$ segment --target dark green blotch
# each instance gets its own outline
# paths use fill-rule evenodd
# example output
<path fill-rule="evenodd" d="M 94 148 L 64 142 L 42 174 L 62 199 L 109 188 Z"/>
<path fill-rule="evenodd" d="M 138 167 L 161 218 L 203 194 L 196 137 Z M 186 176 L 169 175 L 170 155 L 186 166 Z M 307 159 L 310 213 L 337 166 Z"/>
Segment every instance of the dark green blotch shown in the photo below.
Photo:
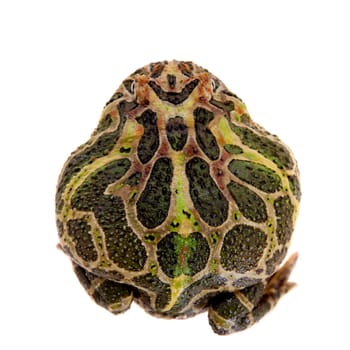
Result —
<path fill-rule="evenodd" d="M 123 280 L 124 276 L 119 272 L 115 270 L 108 270 L 104 268 L 93 268 L 92 271 L 93 274 L 99 277 L 102 277 L 106 279 L 110 279 L 115 281 L 119 281 Z"/>
<path fill-rule="evenodd" d="M 157 150 L 159 146 L 159 134 L 157 124 L 157 117 L 156 113 L 149 109 L 145 111 L 140 116 L 136 118 L 137 122 L 143 126 L 144 131 L 139 143 L 137 150 L 138 157 L 143 164 L 147 163 L 154 155 Z"/>
<path fill-rule="evenodd" d="M 225 319 L 230 320 L 234 323 L 232 327 L 234 331 L 240 331 L 245 329 L 249 326 L 250 322 L 249 318 L 247 316 L 249 311 L 239 300 L 234 293 L 223 293 L 212 299 L 211 307 L 221 316 Z M 216 333 L 221 334 L 226 334 L 228 330 L 219 328 L 214 322 L 210 320 L 210 323 Z"/>
<path fill-rule="evenodd" d="M 243 186 L 235 182 L 231 181 L 227 186 L 241 213 L 248 219 L 254 222 L 260 223 L 267 220 L 267 215 L 266 206 L 263 200 L 254 192 L 245 186 Z"/>
<path fill-rule="evenodd" d="M 182 74 L 188 77 L 192 77 L 193 75 L 192 70 L 193 72 L 193 66 L 192 62 L 186 61 L 188 62 L 183 61 L 178 64 L 178 68 L 179 68 Z"/>
<path fill-rule="evenodd" d="M 131 186 L 135 186 L 139 184 L 141 177 L 142 176 L 141 172 L 136 172 L 129 176 L 129 178 L 124 182 L 128 185 Z"/>
<path fill-rule="evenodd" d="M 276 213 L 277 226 L 276 231 L 278 242 L 281 244 L 285 244 L 290 241 L 293 230 L 293 219 L 294 207 L 288 195 L 283 197 L 279 197 L 274 201 L 275 215 Z"/>
<path fill-rule="evenodd" d="M 299 179 L 297 176 L 293 175 L 294 176 L 288 176 L 288 180 L 289 180 L 290 187 L 294 195 L 299 202 L 301 198 L 301 191 Z"/>
<path fill-rule="evenodd" d="M 165 67 L 164 63 L 160 62 L 156 62 L 151 65 L 151 77 L 155 79 L 156 78 L 160 77 Z"/>
<path fill-rule="evenodd" d="M 251 125 L 252 121 L 250 115 L 246 113 L 243 113 L 240 117 L 240 118 L 241 123 L 248 124 L 246 125 Z"/>
<path fill-rule="evenodd" d="M 168 277 L 173 278 L 179 274 L 176 269 L 178 262 L 178 257 L 176 249 L 176 242 L 175 238 L 177 234 L 176 232 L 172 232 L 167 235 L 158 243 L 157 248 L 157 258 L 159 263 L 162 270 Z"/>
<path fill-rule="evenodd" d="M 256 267 L 262 255 L 267 244 L 267 237 L 265 233 L 259 229 L 248 225 L 243 224 L 234 226 L 233 228 L 226 233 L 221 250 L 221 265 L 227 270 L 231 271 L 233 270 L 239 273 L 244 273 L 251 270 Z"/>
<path fill-rule="evenodd" d="M 269 298 L 269 295 L 264 295 L 261 299 L 257 305 L 253 310 L 252 314 L 255 322 L 257 322 L 264 316 L 265 316 L 268 311 L 270 311 L 271 307 L 271 303 L 270 305 L 268 298 Z"/>
<path fill-rule="evenodd" d="M 180 223 L 176 221 L 172 221 L 170 225 L 174 228 L 176 228 L 180 226 Z"/>
<path fill-rule="evenodd" d="M 192 218 L 191 217 L 191 213 L 188 212 L 183 209 L 182 212 L 186 217 L 188 219 Z"/>
<path fill-rule="evenodd" d="M 227 113 L 229 113 L 235 109 L 235 106 L 233 101 L 226 101 L 224 102 L 213 99 L 211 99 L 210 102 L 213 105 L 221 109 Z"/>
<path fill-rule="evenodd" d="M 139 289 L 135 288 L 134 291 L 134 300 L 140 304 L 144 310 L 145 310 L 152 314 L 154 311 L 154 306 L 152 303 L 150 295 L 145 291 L 140 288 Z"/>
<path fill-rule="evenodd" d="M 197 281 L 193 283 L 182 292 L 178 298 L 178 299 L 172 308 L 168 313 L 172 315 L 177 315 L 180 311 L 188 306 L 193 298 L 197 296 L 205 290 L 212 291 L 224 286 L 227 281 L 226 278 L 216 275 L 212 274 L 208 274 Z M 197 304 L 198 308 L 200 304 L 205 304 L 203 299 Z M 208 301 L 208 298 L 205 299 Z"/>
<path fill-rule="evenodd" d="M 132 290 L 129 286 L 110 280 L 105 280 L 97 287 L 92 295 L 92 297 L 98 305 L 106 308 L 110 305 L 116 303 L 122 303 L 124 298 L 130 298 L 132 295 Z M 114 313 L 119 313 L 116 309 Z M 125 311 L 124 307 L 122 311 Z"/>
<path fill-rule="evenodd" d="M 231 154 L 242 154 L 243 152 L 242 148 L 236 145 L 230 144 L 226 144 L 223 146 L 226 151 Z"/>
<path fill-rule="evenodd" d="M 234 293 L 223 293 L 212 299 L 211 306 L 217 313 L 225 319 L 229 320 L 233 323 L 232 330 L 220 327 L 221 326 L 210 319 L 210 323 L 216 333 L 221 334 L 226 334 L 232 331 L 240 331 L 246 329 L 250 324 L 249 311 L 240 301 Z M 254 306 L 252 313 L 255 323 L 259 320 L 270 310 L 271 306 L 268 301 L 268 295 L 264 295 L 264 284 L 260 282 L 249 287 L 245 288 L 240 291 Z"/>
<path fill-rule="evenodd" d="M 131 76 L 144 75 L 148 75 L 148 70 L 145 69 L 145 67 L 141 67 L 143 68 L 140 68 L 134 71 L 135 72 L 131 74 Z"/>
<path fill-rule="evenodd" d="M 144 226 L 148 228 L 153 228 L 159 225 L 167 218 L 170 205 L 171 193 L 170 185 L 171 185 L 173 174 L 173 166 L 171 160 L 168 158 L 159 158 L 154 164 L 153 168 L 147 183 L 137 202 L 137 217 Z"/>
<path fill-rule="evenodd" d="M 120 152 L 123 153 L 130 153 L 131 149 L 131 147 L 123 147 L 123 145 L 120 149 Z"/>
<path fill-rule="evenodd" d="M 254 305 L 257 305 L 261 298 L 264 292 L 265 287 L 264 283 L 260 282 L 255 282 L 255 284 L 245 288 L 241 290 L 242 294 Z"/>
<path fill-rule="evenodd" d="M 80 283 L 81 283 L 85 290 L 87 290 L 91 287 L 93 280 L 97 278 L 97 276 L 83 268 L 75 263 L 73 263 L 73 265 L 74 271 Z"/>
<path fill-rule="evenodd" d="M 210 130 L 207 126 L 214 118 L 214 113 L 210 111 L 203 108 L 198 107 L 193 111 L 195 123 L 196 138 L 197 142 L 202 150 L 208 157 L 209 159 L 214 160 L 218 159 L 220 152 L 218 145 L 214 136 Z"/>
<path fill-rule="evenodd" d="M 109 128 L 112 125 L 113 119 L 110 114 L 106 114 L 108 115 L 103 116 L 99 122 L 99 123 L 96 130 L 95 129 L 95 134 L 102 132 Z"/>
<path fill-rule="evenodd" d="M 128 159 L 124 158 L 113 161 L 92 174 L 80 185 L 72 199 L 72 207 L 84 211 L 93 211 L 98 223 L 104 232 L 107 251 L 110 259 L 124 269 L 134 271 L 138 271 L 142 269 L 147 258 L 145 249 L 142 243 L 128 225 L 123 201 L 118 196 L 106 195 L 104 193 L 108 185 L 113 183 L 122 177 L 130 167 L 131 163 Z"/>
<path fill-rule="evenodd" d="M 73 208 L 85 211 L 90 211 L 97 207 L 102 197 L 108 197 L 103 194 L 108 186 L 121 178 L 127 172 L 131 165 L 130 159 L 125 158 L 115 160 L 102 167 L 90 175 L 79 187 L 72 198 L 71 204 Z"/>
<path fill-rule="evenodd" d="M 160 99 L 164 101 L 166 101 L 175 105 L 181 104 L 183 102 L 187 99 L 196 87 L 198 85 L 199 81 L 200 80 L 196 79 L 190 82 L 185 86 L 181 92 L 174 92 L 172 91 L 168 92 L 163 90 L 156 82 L 152 81 L 149 82 L 149 85 Z"/>
<path fill-rule="evenodd" d="M 218 243 L 220 236 L 220 232 L 212 232 L 210 236 L 211 238 L 212 243 L 214 244 Z"/>
<path fill-rule="evenodd" d="M 120 136 L 126 121 L 127 112 L 137 107 L 139 105 L 135 102 L 131 102 L 123 101 L 119 103 L 118 107 L 120 118 L 120 122 L 116 130 L 102 135 L 91 145 L 71 158 L 69 162 L 65 167 L 61 175 L 60 180 L 57 186 L 56 199 L 56 211 L 59 212 L 63 205 L 62 194 L 64 191 L 66 186 L 73 176 L 77 174 L 84 166 L 99 158 L 104 156 L 111 151 L 118 140 Z"/>
<path fill-rule="evenodd" d="M 294 162 L 287 148 L 278 142 L 275 142 L 266 137 L 256 134 L 253 130 L 235 125 L 234 123 L 230 122 L 230 126 L 233 131 L 239 136 L 244 144 L 257 151 L 272 161 L 281 169 L 292 169 L 294 166 Z"/>
<path fill-rule="evenodd" d="M 229 163 L 228 167 L 231 172 L 237 177 L 241 180 L 244 181 L 261 190 L 268 193 L 272 193 L 280 190 L 281 186 L 281 180 L 279 176 L 271 169 L 261 164 L 254 162 L 235 159 Z"/>
<path fill-rule="evenodd" d="M 226 221 L 228 214 L 228 202 L 210 175 L 209 166 L 205 161 L 198 157 L 194 157 L 187 162 L 186 167 L 186 173 L 189 183 L 191 198 L 197 211 L 205 222 L 211 226 L 219 226 Z"/>
<path fill-rule="evenodd" d="M 188 129 L 184 122 L 183 118 L 179 116 L 175 116 L 177 117 L 171 118 L 169 119 L 167 123 L 166 128 L 167 138 L 171 146 L 175 151 L 179 151 L 182 150 L 186 143 L 188 135 Z"/>
<path fill-rule="evenodd" d="M 144 235 L 144 240 L 149 243 L 151 243 L 155 242 L 156 236 L 153 234 L 148 234 Z"/>
<path fill-rule="evenodd" d="M 200 312 L 207 310 L 209 305 L 210 305 L 211 300 L 220 293 L 220 292 L 214 289 L 208 291 L 200 297 L 194 301 L 191 311 L 186 312 L 186 316 L 193 316 Z"/>
<path fill-rule="evenodd" d="M 133 280 L 137 286 L 144 288 L 156 294 L 156 300 L 155 305 L 157 310 L 163 309 L 169 302 L 171 297 L 171 293 L 170 286 L 151 274 L 148 274 L 136 277 Z"/>
<path fill-rule="evenodd" d="M 80 219 L 73 219 L 68 221 L 67 224 L 68 234 L 72 239 L 75 246 L 76 251 L 79 256 L 86 261 L 95 261 L 98 256 L 92 239 L 91 232 L 91 227 L 86 220 L 86 218 L 82 218 Z"/>
<path fill-rule="evenodd" d="M 56 224 L 58 232 L 59 237 L 61 237 L 62 236 L 64 232 L 64 228 L 63 223 L 59 220 L 57 218 L 56 223 Z"/>
<path fill-rule="evenodd" d="M 284 258 L 287 252 L 287 249 L 285 248 L 281 249 L 283 250 L 278 250 L 274 252 L 273 256 L 268 260 L 266 262 L 266 273 L 267 275 L 271 275 L 275 272 L 276 268 L 280 265 Z"/>
<path fill-rule="evenodd" d="M 100 199 L 98 206 L 94 210 L 95 215 L 104 232 L 105 236 L 106 246 L 109 258 L 119 266 L 130 271 L 141 271 L 147 259 L 146 251 L 141 241 L 128 225 L 123 201 L 119 197 L 109 198 L 105 196 Z"/>
<path fill-rule="evenodd" d="M 241 98 L 240 98 L 235 94 L 228 90 L 223 90 L 222 92 L 227 95 L 235 98 L 241 101 L 242 102 L 243 102 Z"/>
<path fill-rule="evenodd" d="M 187 237 L 187 241 L 191 241 L 189 245 L 190 249 L 187 259 L 188 275 L 192 276 L 201 271 L 205 268 L 209 258 L 210 253 L 210 249 L 207 241 L 200 232 L 194 232 Z"/>
<path fill-rule="evenodd" d="M 249 287 L 256 284 L 261 280 L 259 279 L 248 277 L 243 277 L 236 280 L 233 282 L 233 286 L 235 286 L 239 288 L 244 288 Z"/>
<path fill-rule="evenodd" d="M 105 107 L 116 100 L 124 96 L 123 95 L 121 92 L 115 92 L 110 99 L 106 104 Z"/>

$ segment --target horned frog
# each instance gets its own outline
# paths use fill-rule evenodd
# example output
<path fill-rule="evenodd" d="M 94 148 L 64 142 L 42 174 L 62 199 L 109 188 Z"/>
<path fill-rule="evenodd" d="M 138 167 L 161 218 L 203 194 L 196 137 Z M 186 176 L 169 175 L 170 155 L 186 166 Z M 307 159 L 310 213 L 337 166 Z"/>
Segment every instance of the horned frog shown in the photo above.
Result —
<path fill-rule="evenodd" d="M 290 242 L 298 211 L 300 196 L 299 175 L 296 161 L 288 147 L 253 121 L 241 99 L 230 91 L 217 77 L 192 62 L 166 61 L 150 64 L 136 71 L 125 80 L 104 107 L 98 126 L 88 141 L 71 154 L 64 166 L 58 182 L 56 198 L 57 224 L 61 248 L 71 259 L 76 275 L 87 292 L 98 304 L 115 314 L 125 311 L 134 300 L 152 315 L 167 318 L 186 318 L 208 310 L 210 325 L 217 334 L 226 334 L 246 329 L 262 318 L 295 283 L 287 281 L 297 259 L 296 253 L 280 268 Z"/>

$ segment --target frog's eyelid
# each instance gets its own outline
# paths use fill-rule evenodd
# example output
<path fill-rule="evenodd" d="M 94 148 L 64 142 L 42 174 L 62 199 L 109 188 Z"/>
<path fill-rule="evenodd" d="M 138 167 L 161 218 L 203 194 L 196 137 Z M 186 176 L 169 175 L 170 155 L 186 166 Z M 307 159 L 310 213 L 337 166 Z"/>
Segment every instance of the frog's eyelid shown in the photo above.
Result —
<path fill-rule="evenodd" d="M 136 83 L 135 80 L 133 80 L 130 86 L 130 91 L 133 95 L 135 92 Z"/>
<path fill-rule="evenodd" d="M 218 87 L 218 86 L 215 80 L 213 79 L 211 79 L 211 86 L 213 91 L 215 92 Z"/>

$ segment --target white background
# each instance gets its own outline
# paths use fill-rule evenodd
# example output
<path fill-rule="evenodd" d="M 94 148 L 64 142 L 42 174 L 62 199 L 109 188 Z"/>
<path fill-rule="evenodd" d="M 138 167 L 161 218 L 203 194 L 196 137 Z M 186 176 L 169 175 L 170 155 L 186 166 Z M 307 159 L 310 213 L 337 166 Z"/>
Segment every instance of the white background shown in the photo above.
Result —
<path fill-rule="evenodd" d="M 0 349 L 7 349 L 213 349 L 291 349 L 318 348 L 349 349 L 349 221 L 349 147 L 350 57 L 349 50 L 350 22 L 347 1 L 222 1 L 154 1 L 12 1 L 1 1 L 0 10 L 0 147 L 1 156 L 0 307 Z M 299 250 L 300 258 L 292 277 L 299 285 L 278 304 L 277 308 L 251 329 L 235 335 L 220 337 L 212 333 L 205 314 L 183 321 L 168 321 L 151 317 L 135 305 L 123 315 L 113 316 L 90 300 L 72 272 L 68 258 L 55 248 L 57 241 L 54 213 L 54 195 L 57 178 L 63 163 L 71 151 L 87 140 L 96 125 L 103 106 L 124 78 L 136 69 L 150 62 L 165 59 L 193 60 L 221 78 L 229 88 L 243 98 L 254 120 L 282 138 L 294 151 L 301 169 L 303 195 L 300 215 L 290 253 Z"/>

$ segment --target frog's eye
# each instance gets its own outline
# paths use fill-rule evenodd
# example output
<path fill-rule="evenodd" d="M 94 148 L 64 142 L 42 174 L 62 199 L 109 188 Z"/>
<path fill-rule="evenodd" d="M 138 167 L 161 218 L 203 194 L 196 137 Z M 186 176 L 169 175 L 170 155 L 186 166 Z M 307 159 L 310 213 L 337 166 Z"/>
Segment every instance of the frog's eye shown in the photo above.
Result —
<path fill-rule="evenodd" d="M 123 82 L 123 83 L 125 87 L 131 94 L 135 94 L 135 89 L 136 85 L 135 80 L 132 79 L 128 79 Z"/>
<path fill-rule="evenodd" d="M 130 88 L 130 92 L 133 94 L 135 94 L 136 83 L 134 80 L 131 84 Z"/>
<path fill-rule="evenodd" d="M 211 83 L 212 91 L 215 92 L 219 86 L 219 85 L 218 81 L 212 78 L 211 81 Z"/>

